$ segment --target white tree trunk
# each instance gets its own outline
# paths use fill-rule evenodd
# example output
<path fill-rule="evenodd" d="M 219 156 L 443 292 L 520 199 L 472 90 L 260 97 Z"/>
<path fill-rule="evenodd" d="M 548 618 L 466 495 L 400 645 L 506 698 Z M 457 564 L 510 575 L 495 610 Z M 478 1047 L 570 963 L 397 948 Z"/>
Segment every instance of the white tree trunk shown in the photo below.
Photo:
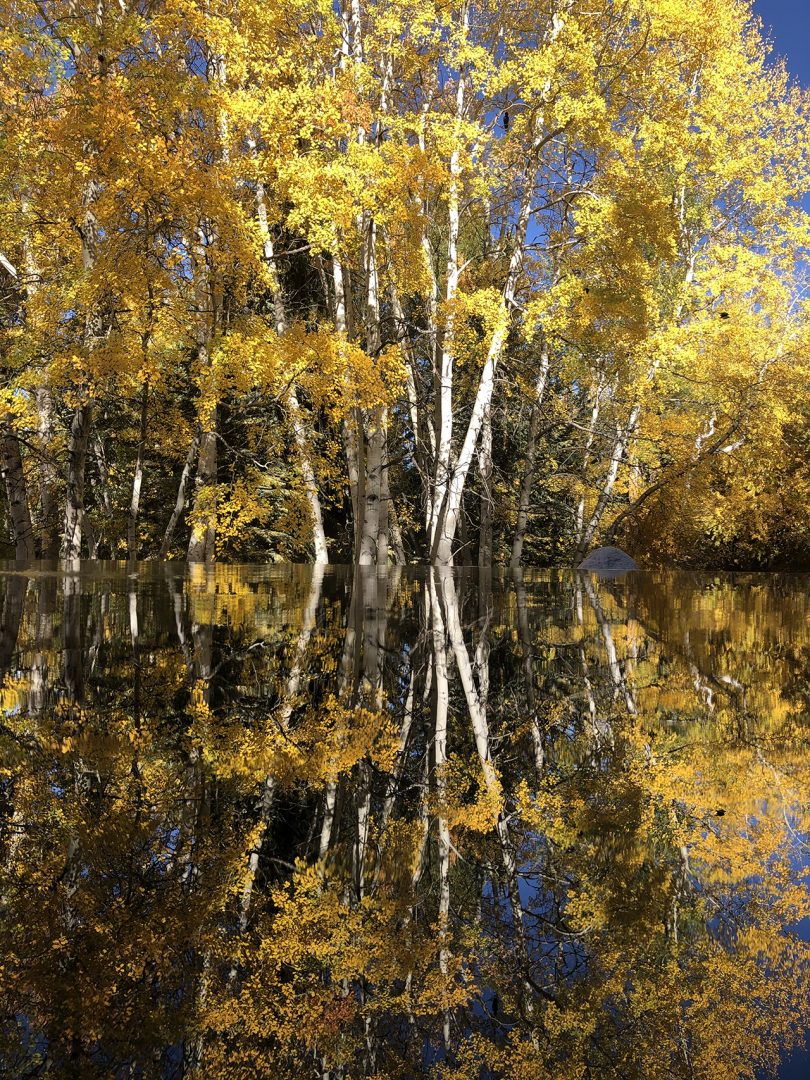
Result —
<path fill-rule="evenodd" d="M 33 530 L 28 500 L 27 488 L 18 438 L 12 429 L 10 423 L 4 423 L 0 432 L 0 469 L 6 492 L 15 547 L 15 558 L 19 561 L 29 562 L 35 558 L 35 548 Z"/>
<path fill-rule="evenodd" d="M 525 462 L 520 490 L 517 518 L 510 559 L 510 566 L 514 569 L 521 565 L 523 548 L 528 527 L 528 523 L 534 480 L 536 462 L 537 438 L 540 426 L 541 407 L 545 391 L 549 367 L 549 353 L 545 344 L 541 352 L 541 365 L 535 387 L 535 395 L 531 410 Z"/>

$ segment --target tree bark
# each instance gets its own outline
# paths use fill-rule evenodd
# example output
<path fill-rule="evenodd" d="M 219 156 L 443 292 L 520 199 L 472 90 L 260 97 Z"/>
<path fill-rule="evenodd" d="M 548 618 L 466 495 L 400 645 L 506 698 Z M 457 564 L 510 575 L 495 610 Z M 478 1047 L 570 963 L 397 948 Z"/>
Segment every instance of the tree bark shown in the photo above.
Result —
<path fill-rule="evenodd" d="M 128 559 L 131 563 L 136 560 L 138 555 L 138 525 L 141 491 L 143 475 L 143 461 L 145 449 L 148 409 L 149 383 L 145 382 L 142 391 L 138 444 L 134 471 L 128 523 Z"/>
<path fill-rule="evenodd" d="M 372 408 L 367 420 L 364 489 L 364 499 L 362 505 L 362 528 L 358 561 L 360 565 L 385 565 L 381 558 L 380 543 L 382 480 L 385 451 L 385 408 L 380 405 Z M 375 222 L 371 218 L 365 225 L 364 238 L 366 278 L 366 350 L 370 356 L 377 357 L 381 347 L 379 285 L 377 251 L 377 232 Z M 386 523 L 384 557 L 387 563 L 387 527 Z"/>
<path fill-rule="evenodd" d="M 481 441 L 478 453 L 478 470 L 481 483 L 480 500 L 479 549 L 478 557 L 479 569 L 491 568 L 493 556 L 493 544 L 492 443 L 491 410 L 489 405 L 485 411 L 482 427 Z"/>
<path fill-rule="evenodd" d="M 188 488 L 195 460 L 198 452 L 200 436 L 199 427 L 194 433 L 184 466 L 181 475 L 174 507 L 165 531 L 163 540 L 157 555 L 158 559 L 164 559 L 171 544 L 177 524 L 184 511 L 186 503 Z"/>
<path fill-rule="evenodd" d="M 68 452 L 68 471 L 65 504 L 65 515 L 62 550 L 62 556 L 67 562 L 81 558 L 84 517 L 85 511 L 84 502 L 86 461 L 93 409 L 89 402 L 78 407 L 75 411 L 71 425 Z"/>
<path fill-rule="evenodd" d="M 604 479 L 593 511 L 585 527 L 575 553 L 575 563 L 579 563 L 588 551 L 610 501 L 620 465 L 627 449 L 628 443 L 635 431 L 640 411 L 640 404 L 635 404 L 632 409 L 626 425 L 617 427 L 616 439 L 612 449 L 608 469 Z"/>
<path fill-rule="evenodd" d="M 541 365 L 535 388 L 535 395 L 531 410 L 527 446 L 520 492 L 517 518 L 510 559 L 510 565 L 514 570 L 521 565 L 523 548 L 527 531 L 536 464 L 537 437 L 539 433 L 541 410 L 549 368 L 549 353 L 545 344 L 541 352 Z"/>
<path fill-rule="evenodd" d="M 462 123 L 465 111 L 465 70 L 462 64 L 458 74 L 455 105 L 454 142 L 449 161 L 450 180 L 448 190 L 448 230 L 445 297 L 447 312 L 442 338 L 442 345 L 438 371 L 433 374 L 438 380 L 438 392 L 436 396 L 437 415 L 435 425 L 437 440 L 433 490 L 431 498 L 430 543 L 432 551 L 436 548 L 447 502 L 449 485 L 451 480 L 451 464 L 453 429 L 453 370 L 455 346 L 453 304 L 457 296 L 459 279 L 458 242 L 460 227 L 460 146 Z M 469 19 L 469 5 L 464 2 L 459 16 L 461 32 L 466 35 Z"/>
<path fill-rule="evenodd" d="M 217 442 L 217 403 L 205 402 L 199 416 L 200 434 L 194 490 L 194 511 L 196 518 L 191 530 L 186 557 L 191 564 L 200 562 L 210 565 L 215 560 L 217 500 L 216 486 L 218 465 Z M 195 290 L 197 358 L 203 380 L 211 367 L 210 344 L 218 319 L 208 266 L 207 237 L 205 227 L 201 224 L 197 230 L 197 241 L 195 245 Z M 203 385 L 202 394 L 208 389 Z"/>
<path fill-rule="evenodd" d="M 300 405 L 295 386 L 293 381 L 287 394 L 287 404 L 310 513 L 316 565 L 328 563 L 328 548 L 324 529 L 321 504 L 307 436 L 302 419 Z M 264 260 L 272 279 L 273 296 L 276 330 L 280 336 L 287 332 L 288 320 L 268 219 L 264 185 L 261 179 L 257 185 L 256 201 L 257 215 L 262 242 Z"/>
<path fill-rule="evenodd" d="M 210 565 L 215 560 L 216 528 L 217 438 L 216 406 L 212 406 L 206 413 L 202 423 L 202 432 L 200 440 L 196 475 L 194 485 L 195 493 L 194 504 L 198 519 L 193 525 L 189 541 L 187 556 L 189 562 L 200 562 Z"/>
<path fill-rule="evenodd" d="M 27 486 L 21 457 L 19 441 L 9 422 L 5 422 L 0 429 L 0 468 L 6 492 L 15 547 L 15 557 L 17 561 L 29 562 L 35 558 L 34 536 L 28 500 Z"/>

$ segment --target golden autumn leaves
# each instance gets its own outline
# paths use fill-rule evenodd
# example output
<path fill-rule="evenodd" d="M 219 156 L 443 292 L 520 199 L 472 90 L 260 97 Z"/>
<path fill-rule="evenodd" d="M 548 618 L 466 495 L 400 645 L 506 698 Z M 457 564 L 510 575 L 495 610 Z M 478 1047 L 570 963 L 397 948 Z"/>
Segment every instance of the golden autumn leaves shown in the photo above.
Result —
<path fill-rule="evenodd" d="M 382 3 L 68 5 L 12 4 L 4 11 L 0 249 L 5 261 L 2 327 L 4 472 L 17 509 L 8 531 L 19 552 L 43 554 L 59 533 L 64 555 L 302 558 L 385 561 L 523 557 L 569 560 L 617 524 L 663 557 L 709 559 L 715 543 L 755 553 L 782 541 L 785 557 L 805 543 L 797 512 L 807 488 L 798 450 L 805 430 L 806 320 L 799 277 L 808 228 L 798 202 L 808 177 L 807 99 L 769 55 L 743 0 L 634 0 L 623 7 L 558 0 L 488 7 L 410 0 Z M 783 511 L 768 474 L 797 477 Z M 758 505 L 756 528 L 745 517 L 752 494 Z"/>

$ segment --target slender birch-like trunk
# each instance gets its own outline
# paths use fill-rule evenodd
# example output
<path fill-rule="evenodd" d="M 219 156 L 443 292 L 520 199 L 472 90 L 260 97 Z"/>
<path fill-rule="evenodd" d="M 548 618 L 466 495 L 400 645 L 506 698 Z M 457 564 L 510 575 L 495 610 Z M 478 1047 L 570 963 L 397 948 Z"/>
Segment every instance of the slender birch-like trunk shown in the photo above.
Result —
<path fill-rule="evenodd" d="M 352 508 L 353 536 L 353 555 L 355 562 L 359 558 L 362 530 L 361 508 L 364 501 L 364 487 L 363 478 L 364 472 L 362 423 L 359 410 L 353 406 L 343 420 L 343 438 Z M 346 279 L 341 261 L 336 256 L 332 258 L 332 278 L 334 290 L 334 316 L 336 333 L 341 340 L 347 340 L 349 331 Z"/>
<path fill-rule="evenodd" d="M 138 443 L 134 470 L 128 522 L 128 561 L 136 561 L 138 554 L 138 525 L 143 474 L 148 412 L 149 384 L 147 380 L 142 389 Z"/>
<path fill-rule="evenodd" d="M 464 488 L 486 413 L 491 404 L 497 367 L 507 338 L 511 311 L 522 261 L 531 207 L 533 188 L 531 173 L 526 180 L 516 227 L 515 240 L 501 302 L 499 318 L 492 336 L 462 448 L 448 482 L 442 503 L 443 508 L 436 517 L 431 554 L 431 560 L 441 565 L 451 565 L 453 560 L 453 544 L 458 524 Z"/>
<path fill-rule="evenodd" d="M 492 476 L 493 471 L 492 456 L 492 437 L 491 410 L 489 406 L 484 411 L 481 440 L 478 452 L 478 471 L 481 483 L 480 498 L 479 553 L 479 567 L 482 569 L 491 567 L 493 556 L 493 509 Z"/>
<path fill-rule="evenodd" d="M 460 165 L 461 131 L 465 110 L 466 75 L 463 63 L 458 71 L 455 107 L 455 127 L 449 165 L 450 179 L 448 189 L 448 230 L 445 299 L 447 308 L 438 370 L 435 374 L 438 380 L 436 399 L 437 416 L 435 425 L 437 438 L 433 491 L 431 497 L 430 542 L 431 550 L 435 550 L 438 540 L 438 531 L 446 511 L 451 472 L 453 425 L 453 370 L 455 342 L 453 304 L 457 296 L 459 279 L 458 244 L 460 224 L 461 169 Z M 460 28 L 465 35 L 469 24 L 469 6 L 465 1 L 460 10 Z"/>
<path fill-rule="evenodd" d="M 38 384 L 34 392 L 37 417 L 37 431 L 41 452 L 38 468 L 39 480 L 39 504 L 38 527 L 42 559 L 55 560 L 59 553 L 58 507 L 56 491 L 57 471 L 49 455 L 53 440 L 53 405 L 50 390 L 45 380 L 45 372 L 40 370 L 38 374 Z M 26 302 L 32 302 L 38 292 L 41 277 L 30 232 L 26 231 L 22 244 Z M 28 197 L 23 195 L 21 207 L 24 218 L 28 215 L 30 208 Z M 30 325 L 31 313 L 26 310 L 26 323 Z"/>
<path fill-rule="evenodd" d="M 541 408 L 545 392 L 549 368 L 549 351 L 544 342 L 541 352 L 540 369 L 535 386 L 535 394 L 531 409 L 526 454 L 521 482 L 518 511 L 510 558 L 510 565 L 514 570 L 521 565 L 523 549 L 527 532 L 536 465 L 537 439 L 540 427 Z"/>
<path fill-rule="evenodd" d="M 439 592 L 444 583 L 442 578 L 436 578 L 436 571 L 430 571 L 428 580 L 430 601 L 433 645 L 434 703 L 434 757 L 436 798 L 438 803 L 437 824 L 437 840 L 439 871 L 438 929 L 439 933 L 439 965 L 442 976 L 447 980 L 449 972 L 449 930 L 450 894 L 449 871 L 450 849 L 450 831 L 445 809 L 446 793 L 447 731 L 449 708 L 449 686 L 446 632 Z M 446 1049 L 450 1044 L 450 1013 L 445 1008 L 443 1018 L 443 1036 Z"/>
<path fill-rule="evenodd" d="M 584 484 L 587 477 L 587 469 L 590 461 L 591 451 L 595 436 L 596 428 L 600 412 L 602 392 L 604 387 L 602 378 L 600 374 L 595 388 L 590 420 L 583 453 L 582 468 L 582 479 Z M 583 542 L 585 523 L 585 494 L 584 490 L 578 501 L 576 516 L 576 543 L 578 552 Z"/>
<path fill-rule="evenodd" d="M 71 422 L 68 449 L 68 466 L 62 555 L 67 562 L 80 558 L 81 553 L 85 510 L 84 505 L 85 479 L 87 452 L 93 408 L 89 402 L 76 408 Z"/>
<path fill-rule="evenodd" d="M 602 483 L 594 509 L 583 531 L 575 553 L 575 562 L 579 563 L 589 549 L 604 514 L 609 504 L 618 474 L 618 470 L 627 450 L 628 444 L 635 432 L 640 412 L 640 403 L 633 406 L 626 425 L 617 425 L 616 438 L 612 448 L 608 469 Z"/>
<path fill-rule="evenodd" d="M 34 537 L 19 441 L 10 424 L 6 421 L 0 429 L 0 469 L 6 493 L 15 547 L 15 560 L 28 562 L 35 558 L 35 550 Z"/>
<path fill-rule="evenodd" d="M 185 509 L 190 481 L 198 451 L 200 436 L 200 430 L 198 425 L 195 429 L 180 479 L 175 504 L 164 534 L 163 540 L 157 555 L 160 560 L 165 558 L 171 545 L 177 525 Z"/>
<path fill-rule="evenodd" d="M 561 134 L 564 127 L 538 133 L 533 140 L 526 167 L 508 269 L 502 290 L 500 311 L 492 335 L 462 447 L 440 499 L 436 497 L 433 509 L 434 526 L 431 531 L 431 561 L 439 565 L 453 565 L 453 546 L 461 512 L 464 488 L 487 411 L 490 407 L 494 390 L 496 372 L 507 338 L 514 305 L 519 274 L 522 268 L 536 179 L 536 170 L 544 147 Z M 568 2 L 563 5 L 563 10 L 552 17 L 546 40 L 550 44 L 556 40 L 564 25 L 564 16 L 571 6 Z M 452 411 L 452 377 L 449 381 L 449 406 Z M 548 83 L 545 93 L 551 92 Z"/>
<path fill-rule="evenodd" d="M 575 553 L 575 561 L 579 562 L 591 545 L 610 502 L 619 467 L 636 433 L 641 413 L 642 403 L 637 398 L 624 425 L 618 425 L 607 473 L 601 487 L 594 510 L 585 527 Z M 685 191 L 683 186 L 680 191 L 679 207 L 682 256 L 685 267 L 683 283 L 687 289 L 694 281 L 696 253 L 692 249 L 686 226 Z M 656 356 L 649 365 L 646 374 L 647 386 L 655 379 L 660 360 Z M 680 320 L 684 305 L 680 302 L 673 315 L 673 324 Z M 690 91 L 690 101 L 694 99 L 697 91 L 696 76 Z"/>
<path fill-rule="evenodd" d="M 315 559 L 317 564 L 328 563 L 328 548 L 323 523 L 323 516 L 314 468 L 312 462 L 309 442 L 302 418 L 297 392 L 293 381 L 288 390 L 286 401 L 310 513 Z M 257 184 L 256 197 L 257 218 L 261 237 L 264 261 L 271 276 L 276 330 L 280 337 L 287 331 L 288 319 L 269 225 L 264 184 L 260 179 Z"/>
<path fill-rule="evenodd" d="M 384 468 L 385 446 L 385 410 L 383 406 L 375 406 L 370 412 L 366 435 L 366 462 L 359 558 L 359 565 L 384 565 L 379 548 L 381 519 L 382 474 Z M 377 248 L 377 229 L 374 221 L 370 218 L 365 227 L 365 265 L 367 286 L 366 307 L 366 347 L 370 356 L 377 356 L 381 347 L 379 286 Z M 387 562 L 387 529 L 386 525 L 385 557 Z"/>
<path fill-rule="evenodd" d="M 77 406 L 71 422 L 68 445 L 68 471 L 66 488 L 62 556 L 67 561 L 78 559 L 81 555 L 85 510 L 85 476 L 88 445 L 93 421 L 93 401 L 89 397 Z M 81 254 L 83 271 L 88 274 L 95 268 L 98 237 L 98 222 L 93 208 L 99 192 L 96 179 L 91 178 L 84 189 L 83 200 L 83 218 L 81 231 Z M 83 345 L 89 355 L 102 338 L 104 328 L 100 311 L 94 306 L 86 314 Z M 97 58 L 97 74 L 102 81 L 108 73 L 108 60 L 100 54 Z M 98 6 L 95 24 L 100 27 L 104 8 Z"/>
<path fill-rule="evenodd" d="M 6 493 L 10 519 L 17 561 L 31 561 L 35 556 L 35 547 L 26 480 L 23 465 L 19 439 L 14 430 L 11 415 L 6 415 L 0 422 L 0 472 Z M 16 267 L 0 252 L 0 264 L 15 282 L 15 288 L 19 290 L 19 281 Z"/>
<path fill-rule="evenodd" d="M 204 385 L 202 406 L 199 419 L 201 431 L 194 488 L 194 508 L 196 519 L 192 527 L 187 552 L 188 561 L 212 564 L 216 557 L 217 487 L 218 475 L 218 410 L 216 392 Z M 211 367 L 211 345 L 221 325 L 222 312 L 216 288 L 210 256 L 215 239 L 210 221 L 200 220 L 195 230 L 195 254 L 194 281 L 196 316 L 197 358 L 204 384 Z M 227 165 L 230 159 L 229 134 L 227 114 L 223 108 L 216 117 L 219 161 Z M 207 79 L 222 88 L 226 85 L 227 76 L 225 59 L 210 53 L 207 58 Z"/>

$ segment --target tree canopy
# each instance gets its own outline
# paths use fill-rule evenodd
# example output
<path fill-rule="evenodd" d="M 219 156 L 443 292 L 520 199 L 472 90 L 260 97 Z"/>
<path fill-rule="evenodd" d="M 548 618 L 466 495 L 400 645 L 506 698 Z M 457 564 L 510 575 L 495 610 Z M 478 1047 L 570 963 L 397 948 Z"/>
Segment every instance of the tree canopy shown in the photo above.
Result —
<path fill-rule="evenodd" d="M 770 54 L 748 0 L 505 0 L 387 0 L 266 4 L 187 0 L 4 0 L 0 5 L 0 420 L 8 550 L 18 557 L 187 557 L 192 561 L 285 558 L 360 562 L 571 562 L 597 542 L 618 542 L 648 557 L 695 565 L 784 565 L 808 560 L 808 333 L 803 278 L 809 229 L 800 199 L 808 188 L 808 98 Z"/>

